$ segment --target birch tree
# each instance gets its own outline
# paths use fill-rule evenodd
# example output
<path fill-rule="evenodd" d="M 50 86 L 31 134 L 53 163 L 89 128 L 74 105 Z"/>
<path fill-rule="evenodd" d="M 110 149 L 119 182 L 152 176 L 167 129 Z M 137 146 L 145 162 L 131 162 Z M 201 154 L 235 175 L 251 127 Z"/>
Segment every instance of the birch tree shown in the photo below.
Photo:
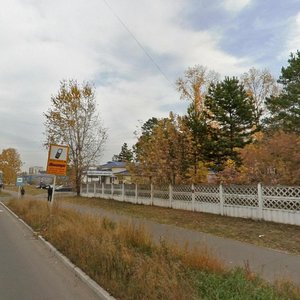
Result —
<path fill-rule="evenodd" d="M 87 168 L 101 157 L 104 145 L 107 138 L 107 131 L 103 126 L 97 111 L 95 96 L 95 90 L 91 83 L 87 82 L 80 84 L 75 80 L 62 80 L 58 93 L 51 97 L 51 106 L 44 115 L 46 119 L 44 125 L 45 125 L 46 147 L 51 143 L 60 144 L 67 144 L 69 147 L 69 160 L 70 166 L 74 173 L 74 177 L 77 195 L 80 195 L 80 188 L 83 172 Z"/>
<path fill-rule="evenodd" d="M 241 81 L 244 85 L 245 89 L 252 97 L 254 101 L 256 125 L 261 126 L 263 117 L 266 117 L 266 108 L 265 103 L 266 99 L 272 95 L 274 96 L 279 94 L 280 89 L 278 84 L 277 84 L 275 79 L 268 70 L 264 69 L 265 70 L 260 70 L 252 68 L 246 73 L 241 76 Z"/>

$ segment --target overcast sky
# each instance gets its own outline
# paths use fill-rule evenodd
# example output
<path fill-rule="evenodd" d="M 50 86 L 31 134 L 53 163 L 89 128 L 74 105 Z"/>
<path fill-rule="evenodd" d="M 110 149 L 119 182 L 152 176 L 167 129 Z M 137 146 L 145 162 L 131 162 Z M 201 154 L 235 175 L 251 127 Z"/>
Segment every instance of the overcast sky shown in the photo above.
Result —
<path fill-rule="evenodd" d="M 239 76 L 253 67 L 260 69 L 267 68 L 277 79 L 282 66 L 286 66 L 289 54 L 300 48 L 300 0 L 209 0 L 45 0 L 0 0 L 0 146 L 0 150 L 12 147 L 17 149 L 24 164 L 23 169 L 27 171 L 30 166 L 46 166 L 47 152 L 42 147 L 44 127 L 44 114 L 50 106 L 51 95 L 57 94 L 61 79 L 76 79 L 80 81 L 90 81 L 95 83 L 98 107 L 104 126 L 108 128 L 108 139 L 101 163 L 111 160 L 112 156 L 119 153 L 124 141 L 131 147 L 136 141 L 133 133 L 139 125 L 139 120 L 144 122 L 153 117 L 166 117 L 171 110 L 181 115 L 186 112 L 187 104 L 181 100 L 174 86 L 176 79 L 181 76 L 187 68 L 199 64 L 217 72 L 224 76 Z"/>

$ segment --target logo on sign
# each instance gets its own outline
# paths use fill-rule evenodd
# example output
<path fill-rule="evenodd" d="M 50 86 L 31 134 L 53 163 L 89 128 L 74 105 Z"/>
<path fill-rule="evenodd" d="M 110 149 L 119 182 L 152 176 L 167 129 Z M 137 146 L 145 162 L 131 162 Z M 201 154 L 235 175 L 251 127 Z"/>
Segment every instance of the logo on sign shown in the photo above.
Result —
<path fill-rule="evenodd" d="M 51 143 L 49 150 L 48 156 L 47 171 L 48 174 L 59 175 L 66 175 L 67 166 L 68 150 L 68 146 L 60 145 L 52 145 Z"/>

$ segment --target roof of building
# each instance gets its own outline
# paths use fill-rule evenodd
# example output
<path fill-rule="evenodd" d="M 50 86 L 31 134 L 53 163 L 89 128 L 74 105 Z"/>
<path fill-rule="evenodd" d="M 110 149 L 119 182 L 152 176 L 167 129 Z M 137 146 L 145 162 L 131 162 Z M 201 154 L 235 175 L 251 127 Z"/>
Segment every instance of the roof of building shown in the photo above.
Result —
<path fill-rule="evenodd" d="M 122 170 L 124 171 L 114 172 L 115 175 L 130 175 L 129 171 L 127 170 Z"/>
<path fill-rule="evenodd" d="M 126 166 L 126 162 L 110 161 L 105 164 L 100 166 L 101 171 L 102 170 L 106 169 L 119 168 L 125 168 Z"/>

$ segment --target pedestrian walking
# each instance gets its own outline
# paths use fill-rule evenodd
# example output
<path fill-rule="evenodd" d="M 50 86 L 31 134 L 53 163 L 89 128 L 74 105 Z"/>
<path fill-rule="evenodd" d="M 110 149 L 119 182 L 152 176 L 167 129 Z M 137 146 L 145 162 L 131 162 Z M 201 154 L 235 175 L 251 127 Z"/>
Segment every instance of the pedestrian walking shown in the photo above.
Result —
<path fill-rule="evenodd" d="M 25 194 L 25 190 L 23 186 L 21 188 L 21 196 L 23 197 Z"/>
<path fill-rule="evenodd" d="M 48 189 L 48 202 L 51 202 L 52 199 L 53 189 L 49 184 Z"/>

